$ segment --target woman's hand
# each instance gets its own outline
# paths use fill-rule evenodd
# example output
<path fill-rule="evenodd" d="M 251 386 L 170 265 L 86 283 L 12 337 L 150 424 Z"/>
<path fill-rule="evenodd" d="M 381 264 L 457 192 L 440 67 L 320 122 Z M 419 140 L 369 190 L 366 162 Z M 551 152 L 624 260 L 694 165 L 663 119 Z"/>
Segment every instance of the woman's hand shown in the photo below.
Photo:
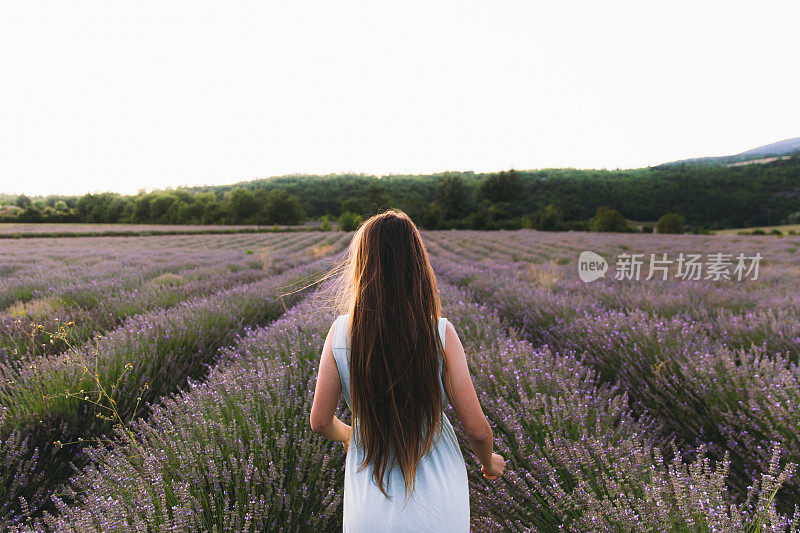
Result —
<path fill-rule="evenodd" d="M 506 463 L 503 457 L 493 452 L 490 468 L 482 465 L 481 469 L 483 473 L 484 477 L 490 480 L 495 480 L 502 476 L 505 469 Z"/>

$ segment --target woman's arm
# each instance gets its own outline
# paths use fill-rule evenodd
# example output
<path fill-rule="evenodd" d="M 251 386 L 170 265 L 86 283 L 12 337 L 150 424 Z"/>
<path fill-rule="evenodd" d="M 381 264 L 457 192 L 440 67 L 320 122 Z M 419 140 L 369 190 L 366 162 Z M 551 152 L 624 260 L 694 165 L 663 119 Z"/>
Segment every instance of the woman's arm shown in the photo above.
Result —
<path fill-rule="evenodd" d="M 328 333 L 321 356 L 314 397 L 310 417 L 310 423 L 313 431 L 331 440 L 345 443 L 345 448 L 349 442 L 352 431 L 351 426 L 343 423 L 334 415 L 341 391 L 341 383 L 337 367 L 333 356 L 332 345 L 335 326 L 335 321 Z"/>
<path fill-rule="evenodd" d="M 445 335 L 445 355 L 447 363 L 446 388 L 452 395 L 449 399 L 467 434 L 470 444 L 482 466 L 484 476 L 490 479 L 495 479 L 502 475 L 505 463 L 502 457 L 493 453 L 493 432 L 481 408 L 469 371 L 463 346 L 452 324 L 448 320 Z"/>

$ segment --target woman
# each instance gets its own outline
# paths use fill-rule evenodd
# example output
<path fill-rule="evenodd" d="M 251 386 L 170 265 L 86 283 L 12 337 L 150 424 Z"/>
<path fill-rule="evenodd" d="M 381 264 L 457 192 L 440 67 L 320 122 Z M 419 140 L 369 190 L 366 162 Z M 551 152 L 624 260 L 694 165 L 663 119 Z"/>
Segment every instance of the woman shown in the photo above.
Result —
<path fill-rule="evenodd" d="M 469 530 L 469 495 L 466 468 L 452 425 L 442 410 L 450 400 L 488 479 L 497 480 L 504 472 L 505 460 L 493 452 L 493 434 L 481 408 L 469 374 L 464 349 L 454 328 L 445 318 L 439 318 L 440 306 L 434 273 L 417 228 L 404 212 L 392 210 L 371 217 L 355 232 L 340 282 L 339 309 L 348 313 L 339 315 L 329 330 L 321 356 L 310 422 L 314 432 L 344 444 L 346 455 L 343 528 L 345 532 L 389 531 L 394 532 L 465 532 Z M 334 415 L 341 392 L 352 411 L 353 427 L 345 424 Z"/>

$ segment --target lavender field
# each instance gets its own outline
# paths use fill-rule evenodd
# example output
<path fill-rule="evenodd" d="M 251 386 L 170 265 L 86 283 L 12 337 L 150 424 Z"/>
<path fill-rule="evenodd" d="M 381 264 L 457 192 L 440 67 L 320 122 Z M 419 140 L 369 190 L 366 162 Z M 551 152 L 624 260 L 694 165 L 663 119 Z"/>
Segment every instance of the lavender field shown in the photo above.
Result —
<path fill-rule="evenodd" d="M 798 531 L 800 519 L 800 237 L 554 233 L 526 230 L 493 232 L 423 231 L 437 276 L 444 310 L 462 339 L 480 401 L 494 431 L 496 451 L 509 461 L 503 479 L 485 481 L 452 408 L 448 409 L 469 467 L 473 531 L 554 531 L 689 532 Z M 15 531 L 340 531 L 344 448 L 312 433 L 308 421 L 319 355 L 334 314 L 318 297 L 316 281 L 353 235 L 339 232 L 17 239 L 1 243 L 0 276 L 0 528 Z M 761 255 L 757 277 L 683 279 L 674 264 L 647 281 L 649 254 L 732 254 Z M 578 276 L 578 257 L 585 249 L 596 252 L 610 263 L 605 277 L 586 283 Z M 624 254 L 645 254 L 640 279 L 615 278 L 615 264 Z M 339 415 L 349 420 L 342 400 Z"/>
<path fill-rule="evenodd" d="M 311 229 L 308 225 L 298 226 L 277 225 L 268 227 L 248 225 L 202 225 L 180 224 L 132 224 L 116 223 L 112 224 L 88 223 L 35 223 L 18 222 L 14 223 L 0 223 L 0 238 L 17 236 L 22 237 L 51 235 L 55 237 L 66 236 L 113 235 L 118 234 L 122 235 L 141 234 L 155 235 L 164 234 L 201 234 L 249 232 L 254 233 L 267 230 L 294 231 Z"/>

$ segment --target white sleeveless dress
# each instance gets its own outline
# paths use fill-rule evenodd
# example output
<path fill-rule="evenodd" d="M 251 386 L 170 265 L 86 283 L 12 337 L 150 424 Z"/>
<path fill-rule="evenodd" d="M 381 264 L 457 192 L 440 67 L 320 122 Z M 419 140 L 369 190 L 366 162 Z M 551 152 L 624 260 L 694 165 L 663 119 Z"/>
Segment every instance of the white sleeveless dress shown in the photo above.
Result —
<path fill-rule="evenodd" d="M 372 464 L 356 473 L 365 456 L 363 449 L 357 445 L 357 434 L 353 433 L 346 459 L 344 483 L 344 496 L 343 533 L 379 532 L 411 532 L 463 533 L 469 531 L 470 517 L 468 482 L 466 467 L 453 427 L 443 411 L 441 437 L 428 454 L 422 458 L 417 467 L 413 494 L 405 502 L 405 484 L 398 465 L 385 473 L 384 487 L 392 499 L 387 499 L 372 479 Z M 349 315 L 339 315 L 335 321 L 333 351 L 347 405 L 351 407 L 349 375 L 350 338 L 348 324 Z M 438 332 L 444 346 L 447 319 L 439 318 Z M 443 409 L 448 405 L 441 380 L 442 360 L 439 356 L 439 374 Z"/>

